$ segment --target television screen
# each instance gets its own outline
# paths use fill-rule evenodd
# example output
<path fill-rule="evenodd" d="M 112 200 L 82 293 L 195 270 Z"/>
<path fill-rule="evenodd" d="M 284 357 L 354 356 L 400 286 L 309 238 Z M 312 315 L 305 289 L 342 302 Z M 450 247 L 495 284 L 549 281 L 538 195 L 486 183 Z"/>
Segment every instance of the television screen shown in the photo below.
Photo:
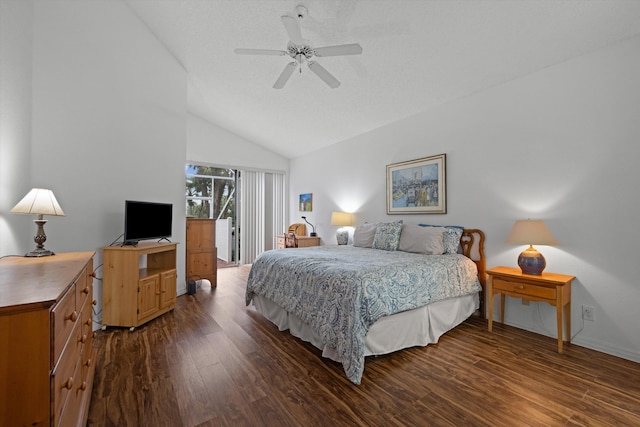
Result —
<path fill-rule="evenodd" d="M 170 237 L 172 230 L 172 204 L 135 201 L 126 200 L 125 203 L 125 221 L 124 240 L 125 244 L 134 244 L 141 240 L 152 239 L 160 239 Z"/>

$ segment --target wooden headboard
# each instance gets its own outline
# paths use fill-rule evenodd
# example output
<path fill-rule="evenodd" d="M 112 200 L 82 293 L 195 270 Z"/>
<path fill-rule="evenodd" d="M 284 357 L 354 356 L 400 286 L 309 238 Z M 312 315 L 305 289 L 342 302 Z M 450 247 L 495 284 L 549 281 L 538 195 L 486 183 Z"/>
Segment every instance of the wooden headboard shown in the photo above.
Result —
<path fill-rule="evenodd" d="M 485 300 L 486 278 L 486 260 L 484 252 L 484 244 L 485 236 L 482 230 L 476 229 L 464 229 L 461 239 L 462 253 L 474 261 L 477 266 L 478 272 L 478 276 L 482 289 L 480 297 L 480 312 L 482 317 L 485 318 Z"/>

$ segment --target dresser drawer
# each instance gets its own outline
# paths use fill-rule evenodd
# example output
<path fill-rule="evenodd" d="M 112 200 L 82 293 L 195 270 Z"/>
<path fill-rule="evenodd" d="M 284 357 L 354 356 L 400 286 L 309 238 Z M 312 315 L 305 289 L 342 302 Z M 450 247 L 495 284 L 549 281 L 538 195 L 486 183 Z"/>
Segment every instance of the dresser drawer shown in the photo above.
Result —
<path fill-rule="evenodd" d="M 493 278 L 493 286 L 494 290 L 503 290 L 508 292 L 520 294 L 524 296 L 528 296 L 556 300 L 556 291 L 555 287 L 548 287 L 532 285 L 518 282 L 513 282 L 499 278 Z"/>
<path fill-rule="evenodd" d="M 52 319 L 53 347 L 54 351 L 52 359 L 52 367 L 55 366 L 63 350 L 67 340 L 78 320 L 78 313 L 76 310 L 76 287 L 74 283 L 64 295 L 58 304 L 53 309 L 51 315 Z"/>
<path fill-rule="evenodd" d="M 92 314 L 93 301 L 88 299 L 87 299 L 83 308 L 81 318 L 82 318 L 80 339 L 83 345 L 82 354 L 82 365 L 91 366 L 91 362 L 87 365 L 87 361 L 93 356 L 91 356 L 93 345 Z M 84 373 L 87 369 L 83 369 L 83 379 L 86 375 Z M 88 296 L 92 299 L 92 293 Z"/>
<path fill-rule="evenodd" d="M 88 276 L 92 270 L 84 269 L 80 275 L 76 283 L 76 307 L 81 308 L 91 293 L 92 281 L 92 277 Z"/>
<path fill-rule="evenodd" d="M 81 331 L 80 334 L 84 344 L 93 334 L 92 329 L 92 302 L 86 299 L 85 304 L 82 308 L 80 317 L 81 322 L 80 327 Z"/>
<path fill-rule="evenodd" d="M 81 377 L 82 368 L 80 363 L 77 363 L 73 372 L 73 383 L 70 389 L 66 390 L 66 401 L 60 411 L 55 413 L 53 426 L 58 426 L 62 427 L 71 426 L 77 426 L 79 422 L 78 417 L 85 392 L 90 393 L 87 389 L 86 382 Z"/>
<path fill-rule="evenodd" d="M 68 343 L 61 355 L 60 359 L 53 372 L 51 381 L 52 381 L 53 400 L 52 404 L 54 412 L 54 425 L 57 425 L 70 392 L 76 388 L 80 379 L 76 376 L 75 372 L 80 362 L 83 346 L 81 340 L 81 325 L 77 324 L 72 330 Z"/>

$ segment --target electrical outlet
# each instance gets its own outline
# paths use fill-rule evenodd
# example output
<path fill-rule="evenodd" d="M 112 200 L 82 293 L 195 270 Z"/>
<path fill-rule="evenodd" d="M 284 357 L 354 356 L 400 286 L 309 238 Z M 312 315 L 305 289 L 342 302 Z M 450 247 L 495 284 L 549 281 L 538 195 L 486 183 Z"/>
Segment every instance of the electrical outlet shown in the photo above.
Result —
<path fill-rule="evenodd" d="M 583 305 L 582 308 L 582 317 L 584 320 L 591 321 L 595 321 L 594 312 L 594 307 Z"/>

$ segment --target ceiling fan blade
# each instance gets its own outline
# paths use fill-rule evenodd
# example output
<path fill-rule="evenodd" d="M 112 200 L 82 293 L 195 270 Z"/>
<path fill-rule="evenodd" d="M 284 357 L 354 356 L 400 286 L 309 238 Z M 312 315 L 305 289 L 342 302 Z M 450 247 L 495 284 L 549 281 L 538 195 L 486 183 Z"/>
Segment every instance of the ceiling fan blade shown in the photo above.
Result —
<path fill-rule="evenodd" d="M 295 17 L 288 15 L 284 15 L 280 17 L 282 21 L 291 41 L 295 44 L 300 45 L 305 44 L 306 41 L 302 37 L 299 19 Z"/>
<path fill-rule="evenodd" d="M 249 49 L 237 48 L 233 50 L 236 54 L 245 55 L 260 55 L 279 56 L 283 56 L 287 54 L 287 52 L 282 50 L 260 49 Z"/>
<path fill-rule="evenodd" d="M 308 64 L 309 69 L 313 72 L 329 86 L 332 88 L 336 88 L 340 86 L 340 82 L 322 66 L 316 62 L 312 61 L 309 61 Z"/>
<path fill-rule="evenodd" d="M 296 62 L 289 62 L 285 67 L 281 73 L 279 77 L 273 86 L 274 89 L 279 89 L 283 88 L 286 83 L 295 69 L 297 65 Z"/>
<path fill-rule="evenodd" d="M 346 44 L 334 46 L 330 46 L 317 48 L 314 49 L 315 55 L 319 57 L 335 56 L 348 55 L 357 55 L 362 53 L 362 47 L 356 43 L 351 44 Z"/>

